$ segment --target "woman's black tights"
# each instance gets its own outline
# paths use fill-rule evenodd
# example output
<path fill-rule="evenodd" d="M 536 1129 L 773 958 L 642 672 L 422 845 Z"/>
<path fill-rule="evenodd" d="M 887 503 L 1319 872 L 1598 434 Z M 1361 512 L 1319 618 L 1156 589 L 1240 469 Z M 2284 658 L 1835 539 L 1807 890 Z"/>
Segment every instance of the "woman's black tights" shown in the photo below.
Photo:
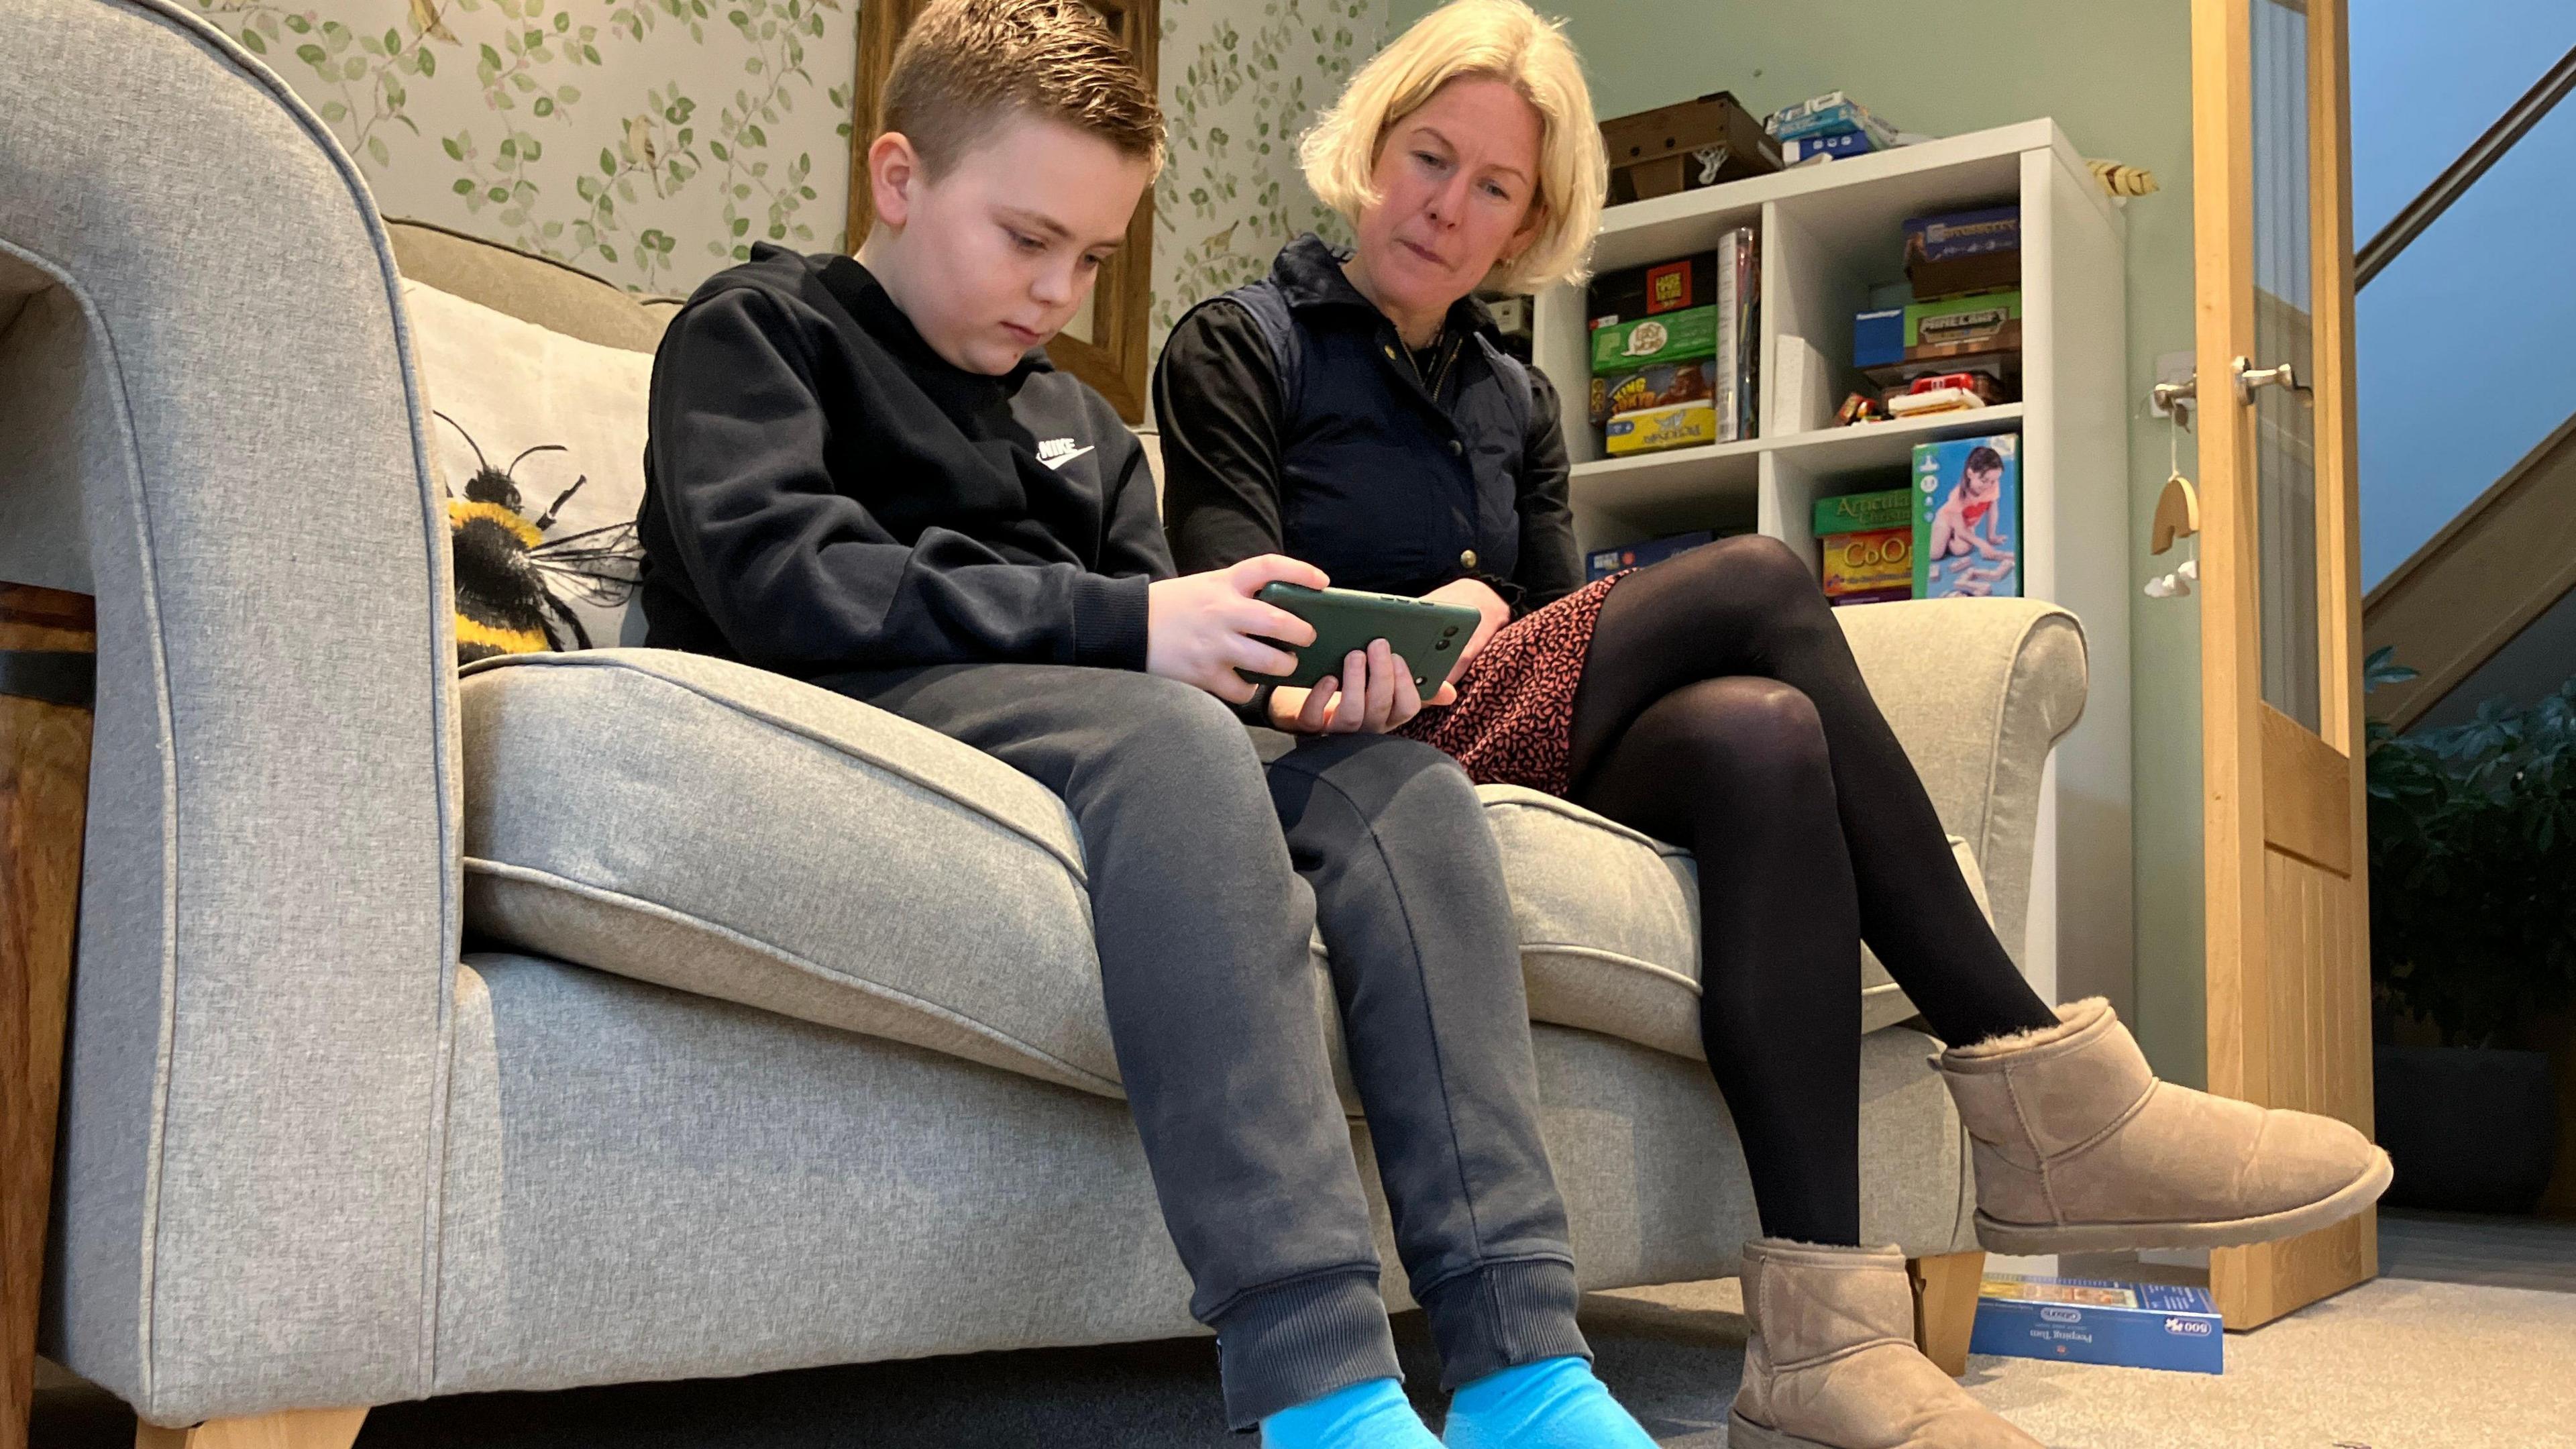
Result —
<path fill-rule="evenodd" d="M 1817 1243 L 1858 1243 L 1859 944 L 1865 939 L 1938 1036 L 1958 1045 L 2055 1023 L 2055 1013 L 2031 990 L 1984 919 L 1957 868 L 1932 801 L 1869 691 L 1811 572 L 1778 541 L 1749 535 L 1698 549 L 1623 579 L 1604 601 L 1578 690 L 1572 723 L 1572 798 L 1598 813 L 1695 851 L 1702 899 L 1702 1040 L 1744 1146 L 1764 1233 Z"/>

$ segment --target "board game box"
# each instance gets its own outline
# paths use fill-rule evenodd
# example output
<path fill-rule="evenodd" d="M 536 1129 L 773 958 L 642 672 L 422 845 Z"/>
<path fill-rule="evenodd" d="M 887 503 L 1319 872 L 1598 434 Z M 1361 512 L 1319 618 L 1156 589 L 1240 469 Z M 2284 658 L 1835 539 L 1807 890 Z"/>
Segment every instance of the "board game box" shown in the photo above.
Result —
<path fill-rule="evenodd" d="M 1717 355 L 1720 338 L 1720 310 L 1715 304 L 1661 314 L 1606 323 L 1596 322 L 1590 334 L 1592 371 L 1596 376 L 1622 374 L 1655 365 L 1690 361 Z"/>
<path fill-rule="evenodd" d="M 1593 550 L 1587 556 L 1587 581 L 1595 581 L 1626 569 L 1644 567 L 1713 541 L 1714 535 L 1709 529 L 1671 535 L 1644 542 L 1613 548 Z"/>
<path fill-rule="evenodd" d="M 2207 1290 L 2190 1286 L 2124 1283 L 1989 1273 L 1983 1278 L 1970 1344 L 1973 1353 L 2214 1374 L 2223 1373 L 2224 1341 L 2222 1318 Z"/>
<path fill-rule="evenodd" d="M 1818 499 L 1813 508 L 1812 531 L 1819 541 L 1822 590 L 1835 607 L 1912 598 L 1913 592 L 1911 490 L 1899 489 Z"/>
<path fill-rule="evenodd" d="M 1586 296 L 1587 313 L 1595 327 L 1697 307 L 1712 306 L 1717 299 L 1717 256 L 1713 252 L 1700 252 L 1663 262 L 1603 272 L 1589 283 Z"/>
<path fill-rule="evenodd" d="M 1965 596 L 2021 597 L 2023 591 L 2017 556 L 2021 529 L 2018 435 L 2010 433 L 1918 444 L 1913 447 L 1913 597 L 1920 599 Z"/>
<path fill-rule="evenodd" d="M 1717 391 L 1715 359 L 1707 358 L 1695 363 L 1662 364 L 1591 379 L 1590 416 L 1596 427 L 1605 424 L 1615 415 L 1692 402 L 1710 404 Z"/>
<path fill-rule="evenodd" d="M 1911 303 L 1904 309 L 1903 338 L 1906 360 L 2018 348 L 2023 297 L 2016 288 Z"/>
<path fill-rule="evenodd" d="M 1710 399 L 1696 401 L 1612 415 L 1604 428 L 1604 450 L 1613 457 L 1721 442 L 1720 414 Z"/>
<path fill-rule="evenodd" d="M 2018 287 L 2020 280 L 2020 211 L 2017 204 L 1912 218 L 1904 223 L 1904 262 L 1914 297 L 1926 300 L 1965 292 Z"/>

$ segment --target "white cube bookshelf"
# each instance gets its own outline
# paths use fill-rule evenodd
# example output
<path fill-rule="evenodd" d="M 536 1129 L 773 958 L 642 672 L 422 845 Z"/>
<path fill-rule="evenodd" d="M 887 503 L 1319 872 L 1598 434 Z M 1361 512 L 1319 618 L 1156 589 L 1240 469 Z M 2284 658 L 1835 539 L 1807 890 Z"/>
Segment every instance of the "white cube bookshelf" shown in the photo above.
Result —
<path fill-rule="evenodd" d="M 2091 667 L 2087 711 L 2053 756 L 2043 782 L 2026 941 L 2007 943 L 2043 995 L 2105 994 L 2130 1001 L 2131 926 L 2128 473 L 2123 220 L 2054 122 L 2043 119 L 1610 208 L 1592 262 L 1603 272 L 1713 249 L 1724 231 L 1749 224 L 1761 235 L 1761 437 L 1611 460 L 1587 417 L 1588 333 L 1583 288 L 1560 285 L 1535 299 L 1534 359 L 1560 385 L 1578 541 L 1587 551 L 1697 528 L 1752 529 L 1783 540 L 1817 568 L 1811 506 L 1820 497 L 1908 485 L 1911 446 L 1922 441 L 2017 430 L 2022 440 L 2022 577 L 2027 595 L 2064 605 L 2083 622 Z M 1926 214 L 2014 202 L 2022 208 L 2022 400 L 1979 410 L 1837 429 L 1830 414 L 1860 379 L 1849 367 L 1853 321 L 1872 284 L 1902 280 L 1902 223 Z M 1813 351 L 1807 386 L 1782 394 L 1780 356 L 1801 343 Z"/>

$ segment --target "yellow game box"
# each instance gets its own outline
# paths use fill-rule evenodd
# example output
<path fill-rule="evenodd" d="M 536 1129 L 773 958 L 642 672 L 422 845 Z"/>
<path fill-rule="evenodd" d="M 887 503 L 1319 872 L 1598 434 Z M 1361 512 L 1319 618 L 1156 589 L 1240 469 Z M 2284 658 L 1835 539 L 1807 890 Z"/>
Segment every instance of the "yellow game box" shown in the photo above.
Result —
<path fill-rule="evenodd" d="M 1713 444 L 1718 440 L 1717 411 L 1710 400 L 1702 400 L 1646 409 L 1613 416 L 1605 426 L 1605 451 L 1612 456 L 1622 456 L 1696 445 Z"/>

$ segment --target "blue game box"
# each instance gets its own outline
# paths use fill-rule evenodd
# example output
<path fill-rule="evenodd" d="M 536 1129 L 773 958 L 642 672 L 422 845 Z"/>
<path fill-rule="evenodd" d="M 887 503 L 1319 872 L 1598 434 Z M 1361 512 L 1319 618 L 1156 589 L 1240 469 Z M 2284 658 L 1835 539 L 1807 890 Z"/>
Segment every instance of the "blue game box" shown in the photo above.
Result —
<path fill-rule="evenodd" d="M 1711 530 L 1702 530 L 1678 534 L 1615 548 L 1595 550 L 1586 555 L 1588 581 L 1594 581 L 1628 569 L 1644 567 L 1712 541 L 1715 536 Z"/>
<path fill-rule="evenodd" d="M 2208 1291 L 2197 1287 L 1987 1274 L 1983 1279 L 1969 1348 L 1975 1353 L 2213 1374 L 2223 1373 L 2224 1344 L 2221 1317 Z"/>

